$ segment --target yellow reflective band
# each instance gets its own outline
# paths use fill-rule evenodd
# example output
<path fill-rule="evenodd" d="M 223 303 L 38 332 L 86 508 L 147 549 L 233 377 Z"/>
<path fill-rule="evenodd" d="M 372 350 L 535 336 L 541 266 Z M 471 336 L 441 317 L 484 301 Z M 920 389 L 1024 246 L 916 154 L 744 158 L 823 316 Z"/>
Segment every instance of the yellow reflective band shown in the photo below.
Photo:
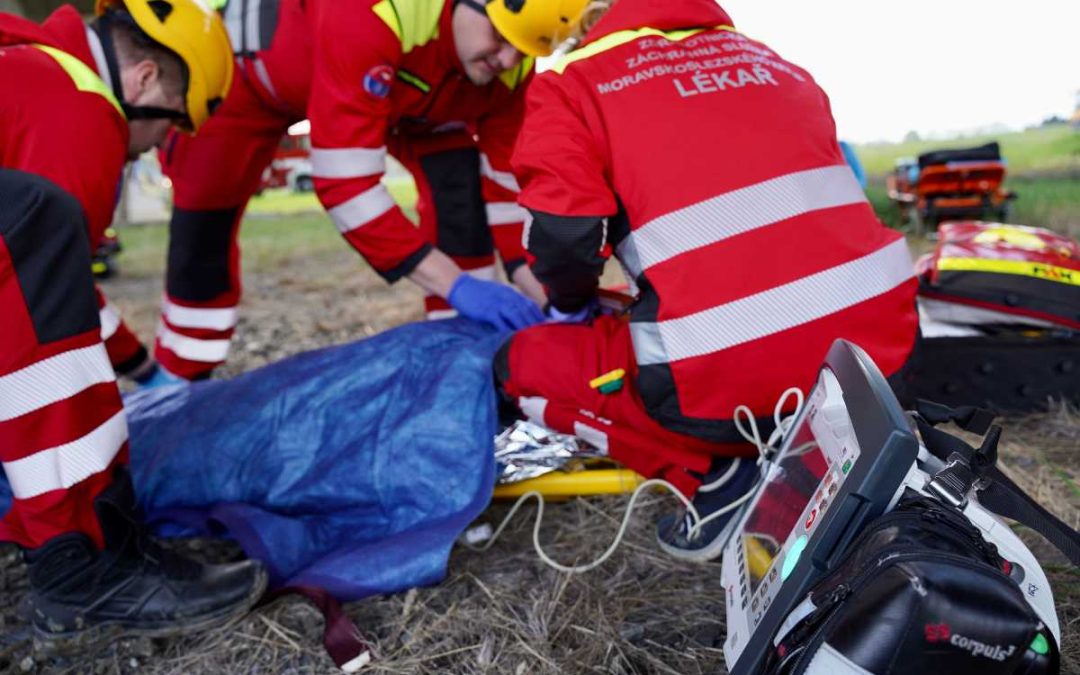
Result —
<path fill-rule="evenodd" d="M 386 24 L 398 38 L 401 43 L 402 54 L 409 53 L 413 48 L 421 46 L 438 37 L 438 26 L 441 13 L 445 4 L 445 0 L 382 0 L 371 8 Z"/>
<path fill-rule="evenodd" d="M 512 91 L 521 84 L 532 70 L 535 63 L 535 57 L 529 56 L 525 56 L 518 66 L 502 72 L 499 76 L 500 80 Z"/>
<path fill-rule="evenodd" d="M 381 18 L 398 38 L 400 42 L 402 38 L 402 31 L 398 17 L 391 1 L 389 0 L 380 0 L 373 8 L 374 13 Z"/>
<path fill-rule="evenodd" d="M 209 4 L 210 8 L 216 11 L 220 11 L 228 4 L 229 0 L 209 0 Z"/>
<path fill-rule="evenodd" d="M 938 271 L 968 271 L 1007 274 L 1031 277 L 1080 287 L 1080 271 L 1048 264 L 1013 260 L 999 260 L 975 258 L 941 258 L 937 264 Z"/>
<path fill-rule="evenodd" d="M 71 78 L 79 91 L 99 94 L 107 100 L 123 118 L 127 119 L 120 105 L 113 94 L 104 82 L 92 69 L 79 59 L 65 52 L 43 44 L 34 44 L 34 46 L 52 57 Z"/>
<path fill-rule="evenodd" d="M 713 28 L 699 28 L 665 32 L 652 28 L 643 28 L 636 30 L 619 31 L 608 35 L 579 49 L 572 51 L 557 62 L 551 70 L 561 75 L 570 64 L 585 59 L 643 37 L 650 36 L 662 37 L 672 42 L 678 42 L 708 30 L 720 30 L 736 33 L 734 27 L 727 25 L 720 25 Z"/>

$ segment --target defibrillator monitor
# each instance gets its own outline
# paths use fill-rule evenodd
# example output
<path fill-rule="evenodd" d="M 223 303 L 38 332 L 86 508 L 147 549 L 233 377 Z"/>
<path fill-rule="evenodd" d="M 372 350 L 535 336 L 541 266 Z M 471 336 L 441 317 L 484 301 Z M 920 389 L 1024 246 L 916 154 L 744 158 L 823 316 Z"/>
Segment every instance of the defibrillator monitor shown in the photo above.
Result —
<path fill-rule="evenodd" d="M 739 518 L 723 553 L 721 577 L 726 593 L 727 635 L 723 652 L 731 675 L 756 673 L 783 623 L 813 584 L 831 568 L 864 525 L 887 509 L 917 458 L 918 444 L 902 410 L 884 377 L 861 348 L 839 339 L 831 346 L 815 385 L 758 488 Z"/>

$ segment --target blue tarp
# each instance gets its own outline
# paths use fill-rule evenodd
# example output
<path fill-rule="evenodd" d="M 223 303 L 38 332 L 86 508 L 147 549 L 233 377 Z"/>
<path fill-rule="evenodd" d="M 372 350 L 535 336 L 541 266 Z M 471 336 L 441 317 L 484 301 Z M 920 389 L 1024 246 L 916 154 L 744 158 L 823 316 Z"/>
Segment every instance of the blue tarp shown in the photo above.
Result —
<path fill-rule="evenodd" d="M 465 319 L 407 325 L 356 343 L 306 353 L 232 379 L 141 392 L 127 397 L 133 479 L 149 520 L 164 535 L 232 535 L 250 556 L 266 561 L 275 585 L 321 586 L 344 601 L 441 581 L 450 549 L 458 534 L 488 505 L 494 483 L 493 436 L 496 430 L 496 405 L 491 373 L 492 356 L 505 337 Z M 0 493 L 0 509 L 6 511 L 9 495 Z"/>

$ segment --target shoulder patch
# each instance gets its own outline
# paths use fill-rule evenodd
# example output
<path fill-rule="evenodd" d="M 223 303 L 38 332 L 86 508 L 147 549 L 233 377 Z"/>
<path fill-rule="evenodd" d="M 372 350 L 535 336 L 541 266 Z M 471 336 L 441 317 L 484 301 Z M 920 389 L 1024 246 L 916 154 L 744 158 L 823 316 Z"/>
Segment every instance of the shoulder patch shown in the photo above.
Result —
<path fill-rule="evenodd" d="M 377 98 L 386 98 L 390 92 L 394 77 L 394 69 L 388 65 L 384 64 L 380 64 L 370 69 L 365 75 L 363 79 L 363 89 L 370 95 Z"/>

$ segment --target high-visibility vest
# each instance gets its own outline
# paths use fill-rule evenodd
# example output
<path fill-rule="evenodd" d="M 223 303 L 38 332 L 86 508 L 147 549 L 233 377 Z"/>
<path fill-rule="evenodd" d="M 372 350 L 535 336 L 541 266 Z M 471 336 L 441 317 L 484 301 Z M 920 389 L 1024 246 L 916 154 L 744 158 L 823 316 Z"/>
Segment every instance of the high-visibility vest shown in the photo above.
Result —
<path fill-rule="evenodd" d="M 445 4 L 446 0 L 382 0 L 371 8 L 387 25 L 401 41 L 402 54 L 406 54 L 416 47 L 422 46 L 438 36 L 439 20 Z"/>
<path fill-rule="evenodd" d="M 123 118 L 127 119 L 120 104 L 111 90 L 96 72 L 75 56 L 56 48 L 41 44 L 34 44 L 33 46 L 52 57 L 57 63 L 69 76 L 79 90 L 100 95 L 112 105 Z"/>

